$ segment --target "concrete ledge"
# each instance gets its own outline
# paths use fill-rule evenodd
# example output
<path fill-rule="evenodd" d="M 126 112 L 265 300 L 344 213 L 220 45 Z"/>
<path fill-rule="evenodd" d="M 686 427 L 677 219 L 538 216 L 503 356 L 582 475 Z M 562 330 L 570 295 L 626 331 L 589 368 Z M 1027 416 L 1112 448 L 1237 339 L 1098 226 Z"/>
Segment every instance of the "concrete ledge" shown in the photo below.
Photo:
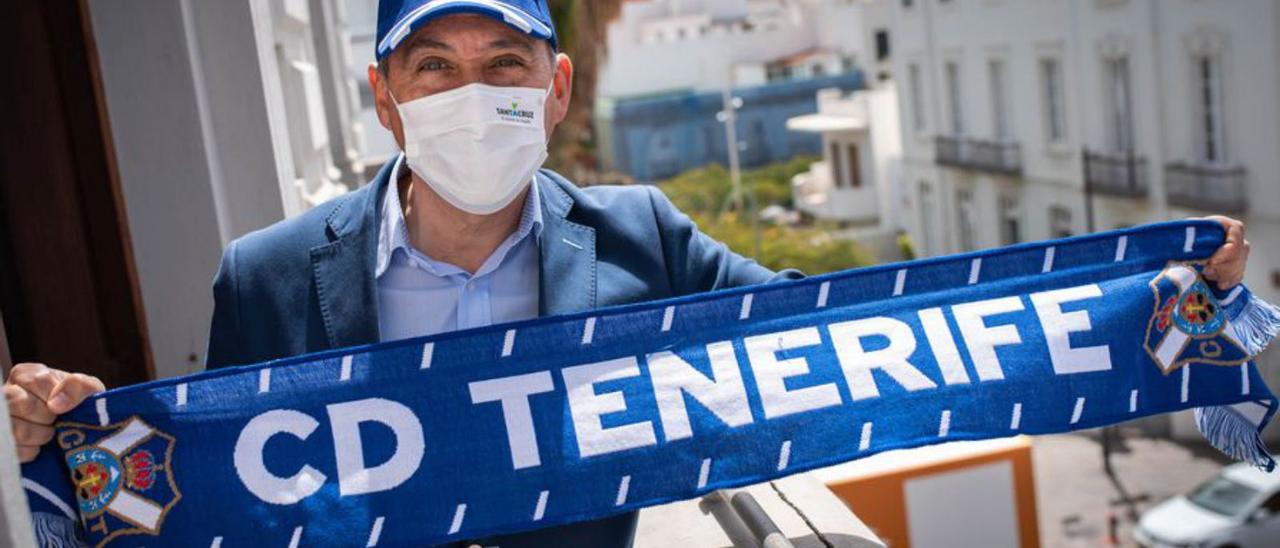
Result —
<path fill-rule="evenodd" d="M 792 544 L 798 548 L 823 548 L 831 546 L 853 548 L 885 548 L 883 542 L 834 495 L 811 474 L 800 474 L 779 480 L 751 486 L 741 490 L 751 494 Z M 705 497 L 641 510 L 635 546 L 639 548 L 666 548 L 672 546 L 711 547 L 759 547 L 759 543 L 729 504 L 728 497 L 718 492 Z"/>

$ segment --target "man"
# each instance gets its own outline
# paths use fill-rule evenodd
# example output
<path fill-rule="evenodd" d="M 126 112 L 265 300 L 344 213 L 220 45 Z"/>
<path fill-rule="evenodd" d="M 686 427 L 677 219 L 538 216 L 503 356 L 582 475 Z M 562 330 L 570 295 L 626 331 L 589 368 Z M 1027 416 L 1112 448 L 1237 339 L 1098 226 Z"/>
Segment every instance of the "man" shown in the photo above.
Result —
<path fill-rule="evenodd" d="M 556 51 L 556 35 L 544 0 L 383 0 L 379 7 L 377 63 L 368 70 L 379 118 L 403 150 L 365 188 L 230 244 L 214 284 L 215 306 L 207 365 L 212 368 L 251 363 L 300 354 L 504 322 L 798 277 L 798 272 L 773 273 L 703 235 L 656 190 L 649 186 L 577 188 L 554 172 L 537 170 L 545 158 L 546 141 L 567 112 L 573 75 L 571 60 Z M 104 386 L 96 379 L 31 363 L 15 367 L 5 387 L 22 460 L 30 460 L 51 437 L 53 420 Z M 607 519 L 483 541 L 486 545 L 626 546 L 634 533 L 636 514 L 631 513 Z M 1225 288 L 1236 285 L 1243 276 L 1248 249 L 1241 222 L 1219 217 L 1228 230 L 1228 242 L 1213 256 L 1205 275 Z"/>

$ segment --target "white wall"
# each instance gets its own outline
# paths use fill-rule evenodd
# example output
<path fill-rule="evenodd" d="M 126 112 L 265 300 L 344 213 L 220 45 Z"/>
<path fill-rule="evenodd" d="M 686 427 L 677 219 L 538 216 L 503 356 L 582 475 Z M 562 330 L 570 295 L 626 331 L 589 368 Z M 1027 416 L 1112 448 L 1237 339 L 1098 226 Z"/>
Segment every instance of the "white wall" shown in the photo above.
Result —
<path fill-rule="evenodd" d="M 289 154 L 274 145 L 253 12 L 257 0 L 207 2 L 191 0 L 92 0 L 88 8 L 101 66 L 106 104 L 156 372 L 161 378 L 202 370 L 212 307 L 211 284 L 224 245 L 234 238 L 283 218 L 281 172 Z"/>
<path fill-rule="evenodd" d="M 652 41 L 645 38 L 647 30 L 682 27 L 689 28 L 691 20 L 686 14 L 697 12 L 699 18 L 720 21 L 743 17 L 747 12 L 743 0 L 698 1 L 692 0 L 645 0 L 624 3 L 621 18 L 610 25 L 608 35 L 608 57 L 601 74 L 598 94 L 602 97 L 621 97 L 681 89 L 712 91 L 722 89 L 729 80 L 731 68 L 739 64 L 759 64 L 818 46 L 854 55 L 859 59 L 870 58 L 863 50 L 868 42 L 862 22 L 863 3 L 846 0 L 809 0 L 784 7 L 776 0 L 754 2 L 754 9 L 761 14 L 781 10 L 779 14 L 753 18 L 754 30 L 747 32 L 729 24 L 711 25 L 706 34 L 675 41 Z"/>

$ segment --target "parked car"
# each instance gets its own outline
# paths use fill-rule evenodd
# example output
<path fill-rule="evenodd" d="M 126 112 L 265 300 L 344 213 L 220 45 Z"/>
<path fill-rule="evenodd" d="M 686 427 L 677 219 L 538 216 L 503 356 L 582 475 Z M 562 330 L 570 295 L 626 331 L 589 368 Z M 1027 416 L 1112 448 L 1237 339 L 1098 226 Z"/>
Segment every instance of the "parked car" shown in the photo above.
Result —
<path fill-rule="evenodd" d="M 1280 470 L 1268 473 L 1247 464 L 1241 463 L 1228 466 L 1188 494 L 1177 496 L 1158 505 L 1143 514 L 1134 533 L 1134 539 L 1140 546 L 1152 548 L 1176 547 L 1235 548 L 1280 548 Z"/>

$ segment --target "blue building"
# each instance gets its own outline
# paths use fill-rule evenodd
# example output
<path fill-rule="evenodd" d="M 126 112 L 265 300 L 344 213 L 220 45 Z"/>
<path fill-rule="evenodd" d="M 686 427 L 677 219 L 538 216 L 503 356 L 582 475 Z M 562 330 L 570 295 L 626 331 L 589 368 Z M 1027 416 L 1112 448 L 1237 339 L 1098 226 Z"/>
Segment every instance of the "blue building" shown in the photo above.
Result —
<path fill-rule="evenodd" d="M 726 130 L 716 116 L 723 108 L 721 93 L 682 91 L 656 95 L 602 101 L 597 115 L 601 149 L 606 165 L 641 182 L 655 182 L 691 169 L 714 163 L 728 164 Z M 738 111 L 737 137 L 742 144 L 740 157 L 743 167 L 754 167 L 804 154 L 821 154 L 821 135 L 789 132 L 786 127 L 787 119 L 817 112 L 816 91 L 827 88 L 838 88 L 848 92 L 863 88 L 864 80 L 861 72 L 853 71 L 838 75 L 786 81 L 736 89 L 734 95 L 742 99 L 743 105 Z"/>

